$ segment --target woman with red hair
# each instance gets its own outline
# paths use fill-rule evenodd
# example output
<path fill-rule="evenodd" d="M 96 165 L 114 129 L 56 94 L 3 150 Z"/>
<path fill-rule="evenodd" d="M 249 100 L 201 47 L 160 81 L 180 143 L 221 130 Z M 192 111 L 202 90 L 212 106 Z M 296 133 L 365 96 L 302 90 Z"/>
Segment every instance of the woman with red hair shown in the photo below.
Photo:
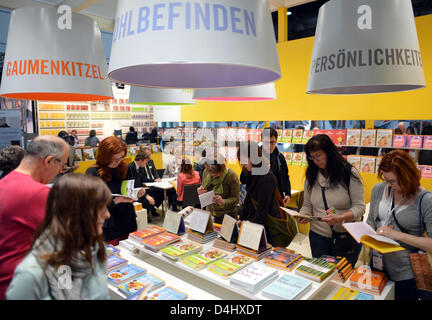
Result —
<path fill-rule="evenodd" d="M 121 194 L 121 185 L 123 180 L 128 180 L 128 165 L 124 160 L 127 153 L 127 147 L 118 137 L 107 137 L 99 145 L 96 158 L 96 165 L 87 169 L 86 174 L 100 177 L 106 183 L 112 194 Z M 105 221 L 103 228 L 103 233 L 107 242 L 116 246 L 119 241 L 127 238 L 130 233 L 137 230 L 136 216 L 133 205 L 133 200 L 125 197 L 118 196 L 113 198 L 108 207 L 111 217 Z M 139 198 L 144 195 L 145 191 L 143 188 L 138 195 Z"/>
<path fill-rule="evenodd" d="M 420 172 L 407 152 L 400 150 L 395 150 L 386 154 L 381 161 L 378 170 L 378 177 L 385 182 L 375 185 L 372 191 L 369 216 L 367 221 L 379 234 L 395 240 L 407 250 L 381 255 L 374 251 L 373 267 L 384 271 L 390 279 L 395 282 L 395 300 L 417 300 L 419 297 L 408 253 L 420 251 L 432 252 L 432 194 L 420 185 Z M 421 236 L 425 230 L 428 234 L 428 238 Z"/>

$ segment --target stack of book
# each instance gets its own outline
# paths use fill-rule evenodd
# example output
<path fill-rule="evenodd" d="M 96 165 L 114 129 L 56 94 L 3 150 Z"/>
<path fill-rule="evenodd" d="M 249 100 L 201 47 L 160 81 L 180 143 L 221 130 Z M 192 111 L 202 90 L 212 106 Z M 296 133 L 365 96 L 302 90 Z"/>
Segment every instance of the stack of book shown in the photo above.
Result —
<path fill-rule="evenodd" d="M 147 238 L 166 231 L 167 230 L 158 226 L 152 226 L 145 229 L 138 231 L 133 232 L 129 234 L 129 240 L 130 240 L 138 244 L 142 244 L 142 241 Z"/>
<path fill-rule="evenodd" d="M 198 271 L 199 271 L 207 267 L 210 263 L 215 262 L 215 261 L 225 257 L 227 254 L 221 251 L 214 249 L 208 249 L 210 250 L 205 250 L 199 254 L 194 254 L 187 256 L 183 259 L 180 261 L 184 264 L 189 267 Z"/>
<path fill-rule="evenodd" d="M 161 249 L 162 255 L 166 257 L 175 261 L 176 261 L 183 258 L 188 255 L 200 252 L 202 249 L 202 247 L 198 245 L 191 242 L 183 241 L 181 242 Z"/>
<path fill-rule="evenodd" d="M 147 238 L 143 240 L 142 241 L 144 247 L 152 251 L 156 252 L 160 250 L 162 248 L 180 240 L 180 236 L 168 232 L 164 232 Z"/>
<path fill-rule="evenodd" d="M 370 270 L 370 269 L 360 267 L 356 268 L 354 272 L 349 279 L 349 285 L 353 288 L 359 290 L 376 295 L 380 295 L 387 281 L 387 278 L 383 272 Z"/>
<path fill-rule="evenodd" d="M 151 287 L 149 290 L 149 292 L 153 291 L 162 287 L 165 285 L 165 281 L 151 274 L 144 274 L 134 278 L 127 281 L 122 284 L 118 285 L 118 289 L 127 296 L 133 295 L 139 291 L 149 283 L 151 283 Z"/>
<path fill-rule="evenodd" d="M 335 277 L 334 278 L 335 281 L 343 283 L 351 276 L 354 271 L 352 264 L 348 262 L 348 260 L 344 257 L 336 256 L 338 257 L 325 255 L 320 257 L 322 259 L 326 260 L 329 264 L 337 266 L 336 267 L 337 273 Z"/>
<path fill-rule="evenodd" d="M 234 252 L 236 249 L 236 245 L 237 244 L 228 242 L 221 237 L 220 236 L 214 241 L 213 246 L 216 248 L 224 250 L 230 252 Z"/>
<path fill-rule="evenodd" d="M 182 292 L 171 287 L 167 286 L 153 293 L 153 294 L 149 295 L 148 300 L 184 300 L 188 298 L 188 295 Z"/>
<path fill-rule="evenodd" d="M 132 264 L 130 264 L 123 266 L 124 267 L 114 269 L 108 272 L 107 276 L 108 278 L 108 282 L 116 286 L 131 279 L 139 276 L 146 273 L 148 271 L 147 270 L 136 265 Z"/>
<path fill-rule="evenodd" d="M 234 253 L 223 259 L 218 260 L 214 262 L 209 265 L 208 270 L 226 279 L 233 274 L 238 271 L 255 261 L 251 258 L 240 254 Z"/>
<path fill-rule="evenodd" d="M 334 272 L 335 266 L 330 264 L 326 261 L 322 259 L 318 258 L 308 258 L 304 257 L 302 261 L 295 271 L 297 275 L 298 274 L 302 276 L 317 282 L 321 282 L 325 280 L 329 276 Z"/>
<path fill-rule="evenodd" d="M 269 244 L 261 249 L 257 250 L 250 249 L 243 246 L 237 244 L 237 252 L 253 258 L 257 260 L 261 260 L 262 259 L 271 253 L 272 246 Z"/>
<path fill-rule="evenodd" d="M 360 292 L 356 290 L 343 287 L 340 287 L 337 291 L 330 299 L 333 300 L 374 300 L 374 296 L 366 293 Z"/>
<path fill-rule="evenodd" d="M 120 268 L 128 264 L 128 260 L 122 258 L 116 255 L 112 255 L 108 257 L 107 264 L 107 270 L 108 272 L 112 270 Z"/>
<path fill-rule="evenodd" d="M 267 256 L 263 259 L 266 265 L 277 268 L 287 271 L 291 271 L 301 262 L 303 258 L 301 254 L 296 252 L 296 251 L 280 247 L 277 247 Z"/>
<path fill-rule="evenodd" d="M 312 287 L 312 282 L 308 280 L 286 274 L 268 286 L 263 289 L 262 295 L 270 299 L 281 300 L 297 300 L 306 292 Z"/>
<path fill-rule="evenodd" d="M 120 250 L 117 248 L 111 245 L 107 245 L 106 248 L 107 255 L 110 256 L 116 254 L 118 254 Z"/>
<path fill-rule="evenodd" d="M 207 233 L 203 233 L 189 229 L 187 231 L 187 239 L 196 242 L 200 244 L 204 244 L 212 241 L 216 238 L 217 234 L 215 231 L 212 231 Z"/>
<path fill-rule="evenodd" d="M 278 278 L 278 271 L 272 268 L 268 267 L 263 264 L 257 263 L 253 263 L 229 277 L 231 285 L 236 286 L 254 294 L 273 281 Z"/>

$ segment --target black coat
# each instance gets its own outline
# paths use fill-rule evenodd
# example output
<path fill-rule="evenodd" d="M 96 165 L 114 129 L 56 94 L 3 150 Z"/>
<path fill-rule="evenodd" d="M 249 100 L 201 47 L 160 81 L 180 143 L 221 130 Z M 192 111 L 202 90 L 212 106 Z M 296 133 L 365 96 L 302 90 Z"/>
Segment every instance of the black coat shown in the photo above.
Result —
<path fill-rule="evenodd" d="M 270 162 L 271 170 L 276 178 L 278 183 L 278 188 L 280 192 L 282 197 L 291 196 L 291 186 L 289 176 L 288 167 L 284 155 L 280 153 L 277 147 L 276 147 L 273 152 L 270 156 Z M 244 184 L 246 183 L 246 177 L 243 171 L 242 172 L 240 178 L 241 183 Z"/>
<path fill-rule="evenodd" d="M 160 178 L 155 167 L 153 160 L 149 160 L 147 164 L 147 168 L 151 173 L 153 175 L 154 179 L 151 178 L 151 176 L 147 176 L 145 169 L 143 168 L 139 169 L 140 173 L 139 175 L 137 169 L 135 162 L 131 162 L 128 167 L 128 176 L 135 180 L 135 186 L 136 188 L 144 186 L 141 184 L 149 182 L 154 182 L 155 179 L 159 179 Z"/>
<path fill-rule="evenodd" d="M 247 193 L 242 210 L 241 211 L 240 220 L 246 220 L 266 226 L 266 216 L 269 214 L 274 217 L 280 218 L 280 212 L 276 200 L 276 180 L 272 172 L 270 171 L 265 175 L 253 175 L 250 173 L 246 175 L 246 187 Z M 257 208 L 253 205 L 252 199 L 256 202 Z"/>
<path fill-rule="evenodd" d="M 136 131 L 132 132 L 128 132 L 126 136 L 126 143 L 129 144 L 136 144 L 138 141 L 138 136 Z"/>
<path fill-rule="evenodd" d="M 137 230 L 136 216 L 134 207 L 132 203 L 123 203 L 115 204 L 112 201 L 107 207 L 111 215 L 109 219 L 105 220 L 103 230 L 106 242 L 111 240 L 126 236 L 130 233 Z M 105 182 L 112 194 L 121 194 L 121 184 L 123 180 L 116 175 L 114 169 L 112 169 L 112 178 L 110 182 Z M 86 172 L 86 174 L 98 177 L 97 172 L 99 168 L 95 167 L 90 167 Z M 134 179 L 128 176 L 124 180 Z"/>

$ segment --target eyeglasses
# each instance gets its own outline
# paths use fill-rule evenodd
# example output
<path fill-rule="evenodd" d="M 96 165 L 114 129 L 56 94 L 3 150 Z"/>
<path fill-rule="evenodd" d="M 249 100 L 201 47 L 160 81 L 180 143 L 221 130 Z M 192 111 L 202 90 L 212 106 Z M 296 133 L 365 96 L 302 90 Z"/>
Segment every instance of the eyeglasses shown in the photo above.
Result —
<path fill-rule="evenodd" d="M 387 182 L 387 183 L 395 186 L 398 185 L 398 180 L 385 180 L 387 179 L 383 180 Z"/>
<path fill-rule="evenodd" d="M 62 160 L 57 158 L 54 159 L 58 162 L 61 163 L 62 167 L 61 172 L 65 172 L 69 170 L 70 169 L 66 164 L 62 163 Z"/>
<path fill-rule="evenodd" d="M 316 156 L 308 156 L 308 159 L 312 161 L 320 159 L 323 155 L 322 153 Z"/>

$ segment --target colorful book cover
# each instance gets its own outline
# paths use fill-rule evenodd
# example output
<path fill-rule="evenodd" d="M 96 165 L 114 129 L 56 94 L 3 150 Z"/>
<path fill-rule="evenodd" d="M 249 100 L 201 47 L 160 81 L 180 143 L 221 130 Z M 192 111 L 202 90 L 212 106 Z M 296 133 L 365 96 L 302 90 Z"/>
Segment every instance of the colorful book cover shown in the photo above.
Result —
<path fill-rule="evenodd" d="M 383 157 L 382 156 L 378 156 L 376 157 L 375 166 L 375 173 L 378 173 L 379 166 Z"/>
<path fill-rule="evenodd" d="M 143 230 L 132 232 L 130 235 L 131 238 L 135 239 L 140 241 L 146 238 L 157 234 L 162 233 L 166 231 L 166 229 L 156 226 L 151 226 L 153 227 L 149 227 Z"/>
<path fill-rule="evenodd" d="M 303 136 L 303 129 L 294 129 L 292 135 L 292 143 L 299 144 L 303 143 L 302 142 Z"/>
<path fill-rule="evenodd" d="M 376 142 L 376 130 L 374 129 L 361 129 L 361 146 L 370 147 L 371 147 L 375 146 Z"/>
<path fill-rule="evenodd" d="M 130 280 L 118 286 L 119 290 L 124 293 L 128 296 L 136 293 L 147 284 L 150 282 L 152 286 L 149 292 L 153 291 L 162 286 L 166 283 L 161 279 L 151 274 L 145 274 Z"/>
<path fill-rule="evenodd" d="M 342 287 L 340 287 L 337 291 L 330 299 L 333 300 L 374 300 L 374 299 L 373 295 L 361 292 L 358 291 L 353 289 Z"/>
<path fill-rule="evenodd" d="M 84 160 L 88 161 L 89 160 L 95 160 L 94 152 L 93 149 L 89 148 L 90 149 L 82 149 L 83 153 Z"/>
<path fill-rule="evenodd" d="M 422 166 L 421 175 L 422 178 L 432 178 L 432 166 Z"/>
<path fill-rule="evenodd" d="M 360 146 L 360 141 L 361 133 L 360 129 L 347 129 L 346 144 L 348 146 Z"/>
<path fill-rule="evenodd" d="M 392 129 L 377 129 L 377 133 L 376 144 L 377 147 L 391 147 L 392 145 L 392 139 L 393 133 Z"/>
<path fill-rule="evenodd" d="M 406 143 L 406 136 L 402 135 L 394 135 L 393 138 L 393 147 L 396 148 L 404 148 Z"/>
<path fill-rule="evenodd" d="M 267 262 L 279 265 L 285 267 L 289 265 L 293 262 L 302 258 L 302 255 L 292 250 L 284 248 L 275 248 L 277 249 L 273 250 L 271 254 L 264 258 L 264 261 Z"/>
<path fill-rule="evenodd" d="M 170 257 L 175 258 L 182 256 L 191 252 L 195 252 L 200 251 L 202 250 L 202 246 L 200 246 L 191 242 L 180 242 L 182 243 L 175 244 L 162 249 L 161 250 L 162 253 Z"/>
<path fill-rule="evenodd" d="M 232 254 L 229 256 L 223 259 L 221 259 L 211 264 L 211 266 L 222 271 L 226 273 L 231 274 L 239 270 L 249 264 L 255 261 L 255 260 L 249 257 L 239 254 L 235 253 L 237 254 Z"/>
<path fill-rule="evenodd" d="M 313 130 L 305 130 L 303 131 L 302 142 L 304 144 L 306 144 L 313 135 Z"/>
<path fill-rule="evenodd" d="M 355 168 L 360 172 L 361 156 L 352 155 L 348 155 L 347 157 L 347 161 Z"/>
<path fill-rule="evenodd" d="M 306 153 L 305 152 L 301 153 L 303 154 L 302 157 L 302 165 L 303 167 L 307 167 L 308 166 L 308 162 Z"/>
<path fill-rule="evenodd" d="M 107 264 L 107 270 L 111 270 L 120 266 L 122 266 L 128 263 L 128 260 L 122 258 L 116 255 L 111 255 L 108 257 Z"/>
<path fill-rule="evenodd" d="M 282 133 L 282 137 L 281 142 L 286 143 L 291 143 L 292 141 L 293 130 L 291 129 L 283 129 Z"/>
<path fill-rule="evenodd" d="M 282 143 L 283 141 L 282 142 L 283 134 L 283 129 L 276 129 L 278 136 L 277 141 L 278 143 Z"/>
<path fill-rule="evenodd" d="M 432 149 L 432 136 L 428 135 L 429 136 L 423 136 L 423 148 L 426 149 Z"/>
<path fill-rule="evenodd" d="M 186 257 L 182 260 L 180 261 L 184 264 L 194 269 L 199 270 L 203 269 L 205 267 L 209 264 L 213 262 L 226 256 L 226 254 L 221 251 L 214 249 L 208 249 L 199 254 L 193 254 Z"/>
<path fill-rule="evenodd" d="M 117 254 L 121 251 L 119 249 L 111 245 L 107 245 L 106 247 L 107 255 L 110 256 L 116 254 Z"/>
<path fill-rule="evenodd" d="M 268 279 L 278 274 L 278 271 L 262 264 L 257 263 L 253 263 L 237 272 L 230 277 L 230 281 L 237 283 L 244 283 L 253 286 L 260 283 L 264 282 Z"/>
<path fill-rule="evenodd" d="M 373 173 L 375 172 L 375 165 L 376 157 L 370 156 L 363 156 L 362 158 L 361 156 L 360 171 L 360 172 Z"/>
<path fill-rule="evenodd" d="M 108 280 L 111 284 L 117 285 L 131 278 L 136 277 L 142 274 L 146 273 L 146 269 L 145 269 L 133 264 L 130 264 L 125 266 L 111 271 L 107 274 Z"/>
<path fill-rule="evenodd" d="M 302 166 L 303 160 L 303 153 L 293 153 L 292 164 L 292 166 Z"/>
<path fill-rule="evenodd" d="M 148 300 L 183 300 L 187 299 L 188 295 L 171 287 L 168 287 L 168 286 L 161 289 L 150 295 L 149 296 Z"/>
<path fill-rule="evenodd" d="M 346 130 L 334 130 L 332 140 L 334 144 L 338 146 L 342 146 L 345 145 L 346 141 L 346 137 L 347 133 Z"/>
<path fill-rule="evenodd" d="M 145 245 L 153 247 L 159 247 L 164 245 L 165 244 L 171 243 L 180 239 L 180 236 L 171 233 L 165 232 L 158 234 L 145 239 L 141 242 Z"/>
<path fill-rule="evenodd" d="M 418 149 L 422 148 L 423 142 L 422 136 L 414 135 L 408 135 L 407 138 L 407 147 L 409 148 Z"/>
<path fill-rule="evenodd" d="M 293 155 L 295 153 L 289 152 L 285 152 L 287 153 L 284 153 L 285 158 L 288 166 L 292 165 Z"/>
<path fill-rule="evenodd" d="M 262 294 L 270 298 L 282 300 L 293 300 L 297 299 L 312 287 L 312 282 L 308 280 L 296 277 L 286 274 L 262 290 Z"/>

